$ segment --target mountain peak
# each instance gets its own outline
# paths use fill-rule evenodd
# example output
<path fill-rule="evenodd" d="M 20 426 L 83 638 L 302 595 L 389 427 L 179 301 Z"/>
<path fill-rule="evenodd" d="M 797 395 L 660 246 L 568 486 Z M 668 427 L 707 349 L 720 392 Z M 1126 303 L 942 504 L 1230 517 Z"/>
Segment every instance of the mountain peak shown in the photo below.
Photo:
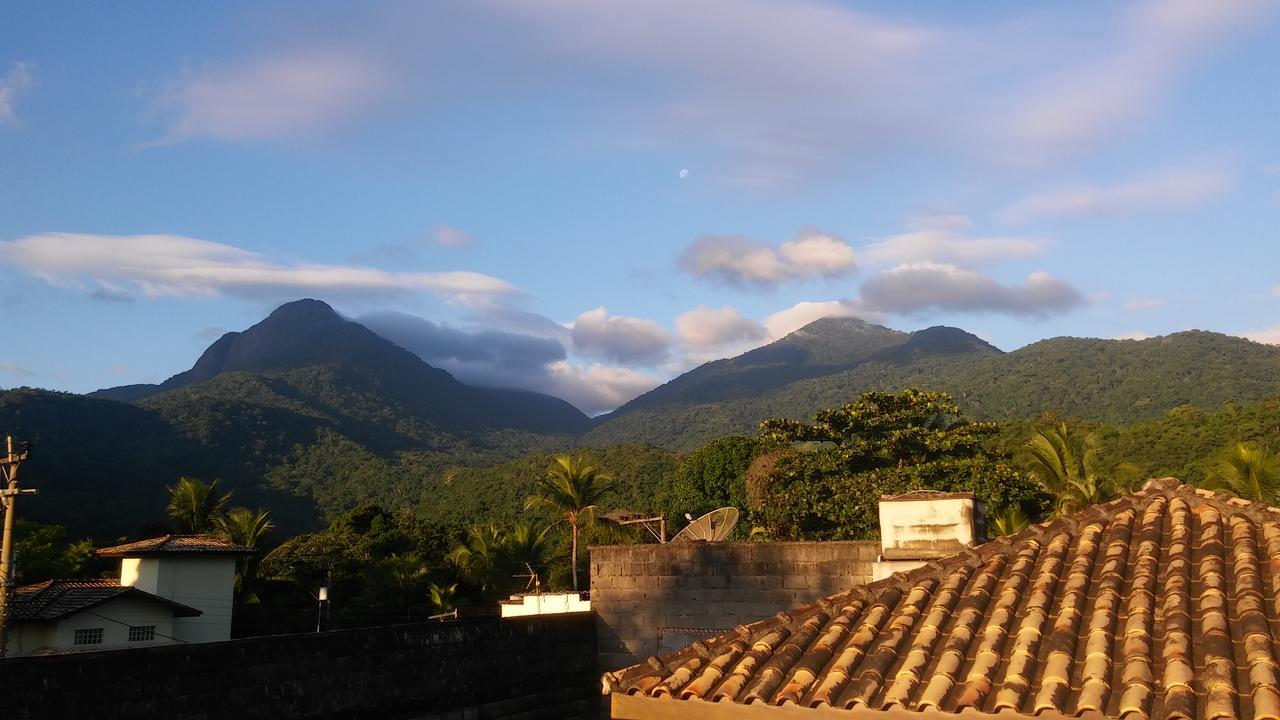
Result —
<path fill-rule="evenodd" d="M 332 307 L 323 301 L 309 298 L 285 303 L 271 312 L 263 322 L 306 322 L 310 323 L 325 322 L 343 319 Z"/>

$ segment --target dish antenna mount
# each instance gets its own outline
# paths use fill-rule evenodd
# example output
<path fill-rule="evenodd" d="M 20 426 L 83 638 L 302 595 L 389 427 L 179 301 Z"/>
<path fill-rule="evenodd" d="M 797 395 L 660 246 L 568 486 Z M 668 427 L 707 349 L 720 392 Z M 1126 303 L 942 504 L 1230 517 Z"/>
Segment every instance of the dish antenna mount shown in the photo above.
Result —
<path fill-rule="evenodd" d="M 731 533 L 739 518 L 739 510 L 734 507 L 723 507 L 712 511 L 694 520 L 672 538 L 672 542 L 683 541 L 699 541 L 716 542 L 725 540 Z"/>

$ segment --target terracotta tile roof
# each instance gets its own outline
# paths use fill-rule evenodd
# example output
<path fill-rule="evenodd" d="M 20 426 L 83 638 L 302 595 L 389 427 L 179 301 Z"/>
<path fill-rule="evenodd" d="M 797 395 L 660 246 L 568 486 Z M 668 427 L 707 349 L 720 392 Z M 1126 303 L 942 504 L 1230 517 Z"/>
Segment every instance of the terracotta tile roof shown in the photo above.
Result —
<path fill-rule="evenodd" d="M 98 557 L 129 557 L 150 556 L 177 553 L 204 554 L 230 554 L 241 555 L 254 554 L 254 550 L 216 537 L 205 535 L 171 535 L 159 537 L 96 550 Z"/>
<path fill-rule="evenodd" d="M 604 677 L 607 692 L 654 698 L 869 711 L 1102 717 L 1144 720 L 1151 718 L 1280 718 L 1280 664 L 1276 663 L 1280 628 L 1280 510 L 1164 480 L 1149 481 L 1143 490 L 1066 518 L 1036 526 L 920 568 L 807 605 Z"/>
<path fill-rule="evenodd" d="M 51 580 L 15 589 L 11 606 L 11 617 L 14 622 L 51 622 L 119 598 L 132 597 L 162 603 L 173 608 L 175 616 L 182 617 L 199 616 L 201 611 L 129 586 L 123 586 L 114 580 L 102 579 L 75 579 L 71 580 Z"/>

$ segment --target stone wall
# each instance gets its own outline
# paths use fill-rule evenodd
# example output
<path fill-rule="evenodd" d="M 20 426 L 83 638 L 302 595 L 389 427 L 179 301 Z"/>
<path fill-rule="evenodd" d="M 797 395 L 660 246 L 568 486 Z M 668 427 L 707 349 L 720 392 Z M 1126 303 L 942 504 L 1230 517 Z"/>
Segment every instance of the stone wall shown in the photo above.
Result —
<path fill-rule="evenodd" d="M 877 541 L 847 542 L 731 543 L 682 542 L 678 543 L 591 547 L 591 603 L 597 617 L 601 670 L 618 669 L 684 646 L 696 640 L 771 616 L 780 611 L 871 581 L 873 564 L 881 549 Z"/>
<path fill-rule="evenodd" d="M 177 720 L 318 718 L 322 717 L 427 719 L 478 718 L 599 718 L 600 707 L 594 615 L 582 613 L 514 619 L 428 623 L 299 635 L 286 635 L 202 644 L 163 646 L 113 651 L 0 660 L 0 692 L 5 720 L 90 717 L 100 720 L 163 718 Z"/>

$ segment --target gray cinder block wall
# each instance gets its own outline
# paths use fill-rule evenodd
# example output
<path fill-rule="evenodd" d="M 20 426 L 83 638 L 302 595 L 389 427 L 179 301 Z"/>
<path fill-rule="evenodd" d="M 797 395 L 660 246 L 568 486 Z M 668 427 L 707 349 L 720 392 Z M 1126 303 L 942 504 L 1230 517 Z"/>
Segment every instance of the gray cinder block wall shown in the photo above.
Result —
<path fill-rule="evenodd" d="M 616 670 L 744 624 L 770 617 L 780 611 L 872 581 L 872 566 L 880 552 L 879 541 L 837 542 L 719 543 L 695 542 L 591 547 L 591 604 L 596 617 L 600 670 Z"/>

